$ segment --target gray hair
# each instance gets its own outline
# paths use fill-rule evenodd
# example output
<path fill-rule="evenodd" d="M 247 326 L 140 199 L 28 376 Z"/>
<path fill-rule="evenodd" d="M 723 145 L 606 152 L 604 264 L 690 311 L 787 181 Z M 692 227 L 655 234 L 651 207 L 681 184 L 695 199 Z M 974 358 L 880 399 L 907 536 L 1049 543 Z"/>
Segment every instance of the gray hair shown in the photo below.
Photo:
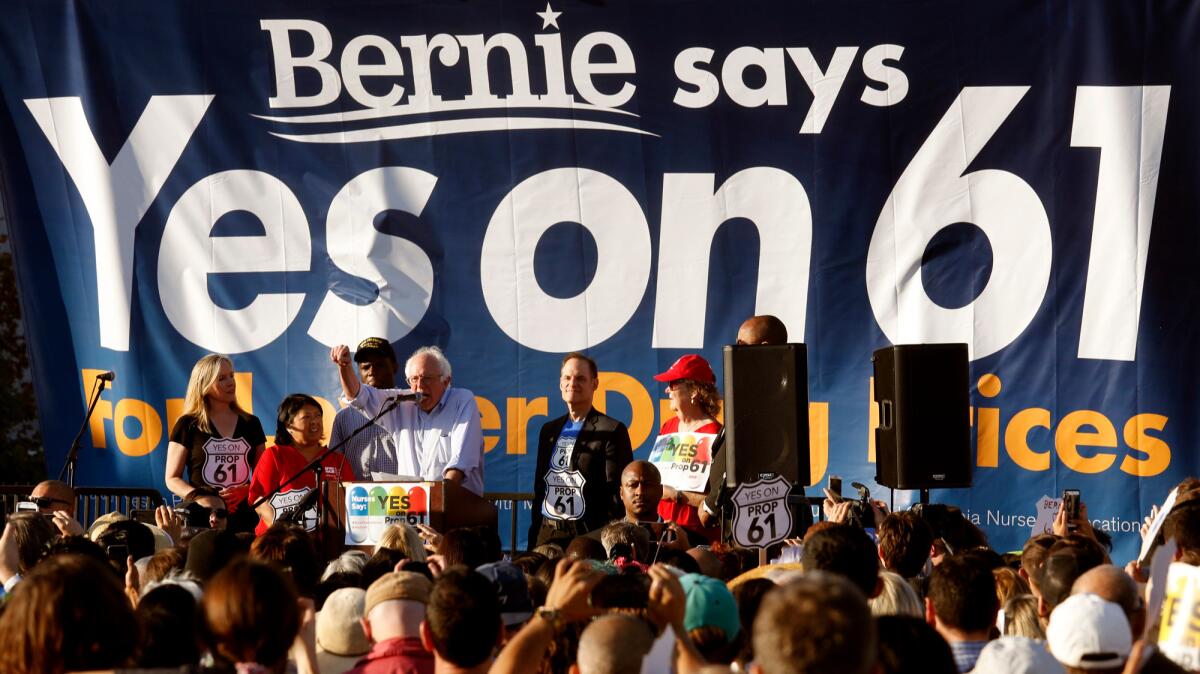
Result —
<path fill-rule="evenodd" d="M 647 561 L 650 543 L 650 534 L 645 528 L 627 521 L 616 521 L 605 526 L 601 532 L 601 542 L 605 549 L 606 555 L 610 556 L 614 547 L 620 544 L 626 544 L 631 547 L 638 561 Z"/>
<path fill-rule="evenodd" d="M 348 573 L 361 574 L 364 567 L 368 559 L 367 554 L 360 550 L 349 550 L 328 563 L 321 577 L 321 581 L 325 580 L 335 573 Z"/>
<path fill-rule="evenodd" d="M 425 356 L 429 356 L 438 362 L 440 372 L 443 379 L 447 380 L 451 377 L 452 371 L 451 364 L 443 352 L 438 346 L 427 346 L 421 347 L 414 351 L 405 364 L 405 378 L 411 377 L 411 367 L 414 361 L 420 357 Z"/>

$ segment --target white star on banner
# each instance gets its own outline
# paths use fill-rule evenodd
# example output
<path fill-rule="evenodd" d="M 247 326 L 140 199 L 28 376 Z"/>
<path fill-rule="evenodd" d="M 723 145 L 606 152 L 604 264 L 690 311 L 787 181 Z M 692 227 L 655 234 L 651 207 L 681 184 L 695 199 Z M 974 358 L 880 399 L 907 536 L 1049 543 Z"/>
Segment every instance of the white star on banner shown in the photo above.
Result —
<path fill-rule="evenodd" d="M 549 2 L 548 1 L 544 12 L 537 12 L 536 15 L 543 19 L 543 23 L 542 30 L 546 29 L 552 26 L 556 29 L 560 29 L 557 23 L 558 18 L 562 13 L 553 10 Z"/>

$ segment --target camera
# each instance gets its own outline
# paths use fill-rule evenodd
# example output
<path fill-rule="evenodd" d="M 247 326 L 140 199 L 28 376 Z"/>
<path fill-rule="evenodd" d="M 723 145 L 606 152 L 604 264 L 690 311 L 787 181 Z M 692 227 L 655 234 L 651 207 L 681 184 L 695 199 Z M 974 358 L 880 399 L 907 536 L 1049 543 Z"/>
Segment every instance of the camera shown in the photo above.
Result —
<path fill-rule="evenodd" d="M 851 504 L 847 513 L 846 523 L 852 526 L 865 529 L 875 527 L 874 507 L 871 502 L 870 489 L 858 482 L 852 482 L 851 486 L 857 490 L 858 496 Z"/>

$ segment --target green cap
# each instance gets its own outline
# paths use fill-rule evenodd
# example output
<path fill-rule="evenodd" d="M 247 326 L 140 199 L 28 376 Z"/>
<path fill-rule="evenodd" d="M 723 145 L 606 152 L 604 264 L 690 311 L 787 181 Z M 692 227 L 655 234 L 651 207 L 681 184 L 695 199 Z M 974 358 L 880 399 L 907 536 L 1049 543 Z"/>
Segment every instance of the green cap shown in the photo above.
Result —
<path fill-rule="evenodd" d="M 680 580 L 686 596 L 684 626 L 687 631 L 707 626 L 715 627 L 724 632 L 727 642 L 736 637 L 740 631 L 740 621 L 738 609 L 734 597 L 725 584 L 716 579 L 699 574 L 692 573 L 683 575 Z"/>

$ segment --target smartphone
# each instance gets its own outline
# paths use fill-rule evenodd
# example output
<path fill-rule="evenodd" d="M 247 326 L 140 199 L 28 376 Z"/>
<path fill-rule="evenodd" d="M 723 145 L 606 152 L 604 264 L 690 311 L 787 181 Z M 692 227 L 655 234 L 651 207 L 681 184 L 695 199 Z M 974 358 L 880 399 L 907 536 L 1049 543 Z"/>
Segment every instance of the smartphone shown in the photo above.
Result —
<path fill-rule="evenodd" d="M 842 477 L 835 475 L 830 475 L 828 479 L 828 490 L 836 497 L 834 502 L 842 500 Z"/>
<path fill-rule="evenodd" d="M 1062 503 L 1062 507 L 1066 512 L 1067 518 L 1069 523 L 1067 528 L 1074 530 L 1075 526 L 1072 522 L 1080 517 L 1080 491 L 1076 489 L 1065 489 L 1063 493 Z"/>
<path fill-rule="evenodd" d="M 131 511 L 131 519 L 145 524 L 156 525 L 155 511 L 151 509 L 135 509 Z"/>
<path fill-rule="evenodd" d="M 121 544 L 114 544 L 106 547 L 106 553 L 109 559 L 118 562 L 124 563 L 129 555 L 129 549 L 127 545 Z"/>

